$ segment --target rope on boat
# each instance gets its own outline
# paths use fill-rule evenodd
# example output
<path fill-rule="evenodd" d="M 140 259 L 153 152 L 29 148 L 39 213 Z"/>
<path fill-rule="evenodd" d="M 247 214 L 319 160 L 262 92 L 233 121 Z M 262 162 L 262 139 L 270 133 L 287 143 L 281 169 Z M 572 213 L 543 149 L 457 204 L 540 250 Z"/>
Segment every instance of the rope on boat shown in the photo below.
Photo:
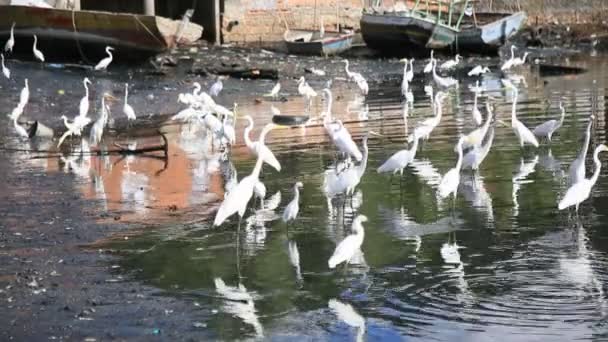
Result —
<path fill-rule="evenodd" d="M 88 64 L 92 64 L 91 61 L 88 60 L 84 54 L 80 45 L 78 37 L 78 33 L 75 22 L 75 11 L 76 10 L 72 9 L 72 23 L 74 32 L 74 36 L 77 46 L 79 53 L 84 62 Z"/>
<path fill-rule="evenodd" d="M 146 30 L 148 34 L 154 38 L 159 44 L 164 45 L 166 44 L 163 42 L 154 35 L 144 23 L 139 19 L 137 15 L 133 15 L 133 16 L 138 23 Z"/>

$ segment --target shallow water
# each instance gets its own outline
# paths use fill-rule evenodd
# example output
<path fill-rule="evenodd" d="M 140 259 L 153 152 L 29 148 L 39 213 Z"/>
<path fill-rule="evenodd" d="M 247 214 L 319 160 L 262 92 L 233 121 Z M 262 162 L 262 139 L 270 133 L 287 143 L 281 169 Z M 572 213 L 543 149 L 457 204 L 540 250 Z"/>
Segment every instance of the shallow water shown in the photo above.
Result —
<path fill-rule="evenodd" d="M 14 167 L 36 168 L 50 177 L 73 174 L 71 185 L 79 196 L 91 199 L 91 210 L 106 214 L 100 221 L 116 215 L 134 224 L 134 231 L 98 243 L 119 254 L 119 273 L 160 289 L 163 295 L 176 297 L 200 309 L 198 316 L 189 318 L 209 338 L 230 339 L 264 337 L 299 340 L 306 335 L 315 339 L 342 339 L 396 340 L 405 338 L 428 340 L 464 340 L 497 338 L 503 340 L 563 340 L 607 338 L 608 237 L 606 207 L 608 180 L 603 170 L 590 200 L 582 206 L 579 218 L 557 210 L 557 203 L 567 188 L 567 167 L 579 150 L 587 119 L 593 111 L 597 117 L 591 145 L 605 142 L 605 97 L 607 64 L 600 59 L 570 61 L 591 71 L 573 76 L 541 77 L 535 68 L 523 69 L 517 113 L 520 120 L 531 128 L 548 119 L 558 117 L 557 101 L 563 101 L 568 116 L 551 146 L 519 149 L 512 128 L 496 125 L 494 144 L 478 175 L 463 171 L 456 204 L 440 199 L 436 190 L 442 175 L 455 165 L 454 143 L 474 127 L 471 116 L 472 95 L 468 77 L 444 102 L 444 117 L 402 177 L 376 174 L 376 168 L 393 153 L 403 148 L 406 137 L 422 119 L 432 116 L 429 99 L 422 87 L 433 80 L 417 74 L 413 86 L 415 101 L 405 121 L 399 97 L 400 67 L 395 61 L 358 61 L 351 69 L 364 68 L 381 82 L 372 82 L 366 100 L 354 90 L 354 85 L 334 80 L 334 115 L 345 122 L 358 144 L 369 131 L 382 135 L 369 134 L 369 158 L 365 172 L 353 197 L 328 196 L 325 190 L 327 175 L 334 170 L 334 152 L 320 126 L 276 130 L 269 134 L 269 144 L 284 168 L 279 174 L 266 165 L 261 177 L 269 192 L 264 204 L 251 205 L 239 228 L 235 216 L 218 228 L 210 227 L 226 182 L 237 173 L 239 179 L 250 172 L 255 161 L 249 156 L 241 138 L 243 122 L 239 122 L 237 144 L 231 153 L 218 152 L 192 127 L 171 123 L 162 127 L 170 139 L 169 158 L 115 157 L 102 158 L 82 156 L 31 160 L 21 154 Z M 252 91 L 236 92 L 229 88 L 256 88 L 258 93 L 266 92 L 273 82 L 226 81 L 222 104 L 239 103 L 239 113 L 252 115 L 256 123 L 254 137 L 270 118 L 269 102 L 254 104 Z M 350 233 L 351 222 L 358 213 L 368 216 L 362 252 L 349 266 L 329 270 L 326 263 L 337 243 Z M 491 96 L 499 119 L 509 122 L 512 96 L 500 84 L 501 75 L 494 73 L 481 78 L 488 92 L 479 98 L 479 107 L 485 117 L 485 96 Z M 290 188 L 297 181 L 303 181 L 298 220 L 286 226 L 278 218 L 293 195 Z M 228 287 L 243 284 L 253 301 L 228 301 L 217 288 L 215 278 L 221 278 Z M 307 108 L 299 96 L 288 96 L 288 101 L 271 103 L 285 113 L 302 114 Z M 150 111 L 168 112 L 179 106 L 160 100 Z M 133 100 L 135 104 L 146 105 L 143 81 Z M 157 137 L 136 139 L 139 146 L 157 142 Z M 310 112 L 318 115 L 324 104 L 317 100 Z M 9 133 L 5 146 L 21 146 Z M 311 86 L 319 89 L 325 80 L 312 78 Z M 295 93 L 295 85 L 286 81 L 285 93 Z M 172 97 L 151 87 L 157 98 Z M 335 75 L 341 74 L 330 59 Z M 588 172 L 594 170 L 588 157 Z M 496 66 L 497 60 L 482 61 Z"/>

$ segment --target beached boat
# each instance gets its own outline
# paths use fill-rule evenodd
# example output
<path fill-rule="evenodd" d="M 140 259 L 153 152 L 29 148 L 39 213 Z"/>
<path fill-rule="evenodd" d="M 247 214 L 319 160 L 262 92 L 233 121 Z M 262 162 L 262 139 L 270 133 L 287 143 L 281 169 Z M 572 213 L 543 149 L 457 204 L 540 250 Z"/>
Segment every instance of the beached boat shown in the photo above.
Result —
<path fill-rule="evenodd" d="M 421 0 L 418 0 L 412 8 L 400 11 L 391 11 L 374 9 L 365 11 L 360 22 L 362 35 L 365 42 L 370 48 L 392 55 L 413 54 L 423 54 L 426 49 L 448 50 L 454 52 L 461 52 L 465 51 L 483 53 L 493 53 L 524 26 L 526 19 L 525 12 L 509 13 L 475 13 L 469 1 L 455 0 L 446 0 L 434 1 L 429 5 L 421 7 Z"/>
<path fill-rule="evenodd" d="M 55 62 L 82 61 L 89 64 L 95 63 L 106 56 L 105 49 L 107 45 L 114 47 L 114 61 L 119 62 L 132 62 L 143 61 L 176 45 L 177 36 L 183 42 L 189 42 L 199 39 L 202 34 L 202 26 L 194 24 L 180 25 L 180 22 L 156 16 L 95 11 L 75 11 L 58 9 L 8 5 L 0 5 L 0 44 L 4 44 L 9 37 L 12 23 L 15 23 L 14 32 L 15 39 L 14 54 L 27 59 L 32 59 L 33 34 L 38 36 L 38 47 L 44 54 L 47 60 Z"/>
<path fill-rule="evenodd" d="M 337 55 L 351 48 L 353 37 L 353 33 L 325 32 L 322 38 L 319 31 L 305 30 L 289 30 L 284 33 L 284 38 L 287 49 L 290 54 L 311 55 L 327 56 L 328 55 Z"/>

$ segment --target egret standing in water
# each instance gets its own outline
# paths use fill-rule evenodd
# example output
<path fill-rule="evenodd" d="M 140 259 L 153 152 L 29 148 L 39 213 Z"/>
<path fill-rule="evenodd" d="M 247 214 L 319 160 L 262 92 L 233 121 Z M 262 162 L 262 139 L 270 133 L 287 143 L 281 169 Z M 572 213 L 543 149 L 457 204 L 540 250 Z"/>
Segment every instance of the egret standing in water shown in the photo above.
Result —
<path fill-rule="evenodd" d="M 353 221 L 351 229 L 355 233 L 348 236 L 338 244 L 333 254 L 328 261 L 328 266 L 332 269 L 342 262 L 348 263 L 359 250 L 364 240 L 364 226 L 361 224 L 368 221 L 367 217 L 363 215 L 359 215 Z"/>
<path fill-rule="evenodd" d="M 14 43 L 15 45 L 14 32 L 15 22 L 13 22 L 11 26 L 10 34 L 9 38 L 6 43 L 4 47 L 4 51 L 12 53 L 13 51 Z"/>
<path fill-rule="evenodd" d="M 451 77 L 443 77 L 439 76 L 436 72 L 436 60 L 434 60 L 433 63 L 433 68 L 432 70 L 433 74 L 433 78 L 434 80 L 439 86 L 447 88 L 453 86 L 458 85 L 458 81 L 455 79 Z"/>
<path fill-rule="evenodd" d="M 91 84 L 91 82 L 86 76 L 83 81 L 83 83 L 85 90 L 85 94 L 82 98 L 80 102 L 79 109 L 79 116 L 86 116 L 88 113 L 90 105 L 89 100 L 89 91 L 88 84 Z"/>
<path fill-rule="evenodd" d="M 536 127 L 533 131 L 534 135 L 539 138 L 546 138 L 550 143 L 553 134 L 562 126 L 564 121 L 565 115 L 565 109 L 560 101 L 559 106 L 561 111 L 561 115 L 559 121 L 554 119 L 545 122 Z"/>
<path fill-rule="evenodd" d="M 43 54 L 37 47 L 37 37 L 38 36 L 34 35 L 33 51 L 34 57 L 42 63 L 44 63 L 45 62 L 45 58 Z"/>
<path fill-rule="evenodd" d="M 511 56 L 501 67 L 501 71 L 505 71 L 510 69 L 513 65 L 514 59 L 515 61 L 514 50 L 516 49 L 516 45 L 512 45 L 510 51 L 511 49 Z"/>
<path fill-rule="evenodd" d="M 264 95 L 266 97 L 271 97 L 275 99 L 278 97 L 281 87 L 281 86 L 280 82 L 277 82 L 270 92 Z"/>
<path fill-rule="evenodd" d="M 280 164 L 270 149 L 264 143 L 266 134 L 275 126 L 265 126 L 261 133 L 258 141 L 253 142 L 250 138 L 250 132 L 253 128 L 254 124 L 253 120 L 250 115 L 246 115 L 244 119 L 248 120 L 248 125 L 244 131 L 244 138 L 246 145 L 252 154 L 256 156 L 279 172 L 282 169 Z"/>
<path fill-rule="evenodd" d="M 113 99 L 109 94 L 105 93 L 102 97 L 101 104 L 100 114 L 98 119 L 94 123 L 91 129 L 90 134 L 90 141 L 92 145 L 98 145 L 102 139 L 103 133 L 108 121 L 109 115 L 109 109 L 106 103 L 106 98 Z"/>
<path fill-rule="evenodd" d="M 468 72 L 468 76 L 478 76 L 488 72 L 490 72 L 490 70 L 486 65 L 486 67 L 479 65 L 478 65 L 472 69 Z"/>
<path fill-rule="evenodd" d="M 461 136 L 457 144 L 458 157 L 458 161 L 455 167 L 451 169 L 443 176 L 439 185 L 439 195 L 441 198 L 445 198 L 452 194 L 455 203 L 457 192 L 458 187 L 460 180 L 460 172 L 462 164 L 463 155 L 463 151 L 462 146 L 465 138 Z"/>
<path fill-rule="evenodd" d="M 127 117 L 128 121 L 136 120 L 136 115 L 133 108 L 129 103 L 128 105 L 128 83 L 125 83 L 125 95 L 123 108 L 123 112 Z"/>
<path fill-rule="evenodd" d="M 363 95 L 367 95 L 369 89 L 368 84 L 365 78 L 359 73 L 355 72 L 351 72 L 349 68 L 349 61 L 346 59 L 342 60 L 345 64 L 345 70 L 349 79 L 354 80 L 360 89 Z"/>
<path fill-rule="evenodd" d="M 594 152 L 593 158 L 595 163 L 595 170 L 591 178 L 587 179 L 586 178 L 572 185 L 567 191 L 565 195 L 558 205 L 558 209 L 562 210 L 574 205 L 577 213 L 580 204 L 584 201 L 589 198 L 592 188 L 597 181 L 601 170 L 601 163 L 599 159 L 599 153 L 602 152 L 608 151 L 608 147 L 602 143 L 601 145 L 597 146 Z"/>
<path fill-rule="evenodd" d="M 298 81 L 298 90 L 299 94 L 305 98 L 307 102 L 307 108 L 311 108 L 310 107 L 312 101 L 312 98 L 317 96 L 317 92 L 307 83 L 303 75 Z"/>
<path fill-rule="evenodd" d="M 107 68 L 113 60 L 113 56 L 111 51 L 115 49 L 114 48 L 110 46 L 106 46 L 105 50 L 108 55 L 108 57 L 103 58 L 94 68 L 94 70 L 106 70 Z"/>
<path fill-rule="evenodd" d="M 215 83 L 213 83 L 211 87 L 209 89 L 209 95 L 213 97 L 217 97 L 223 89 L 223 84 L 222 80 L 223 78 L 222 76 L 218 76 Z"/>
<path fill-rule="evenodd" d="M 24 81 L 25 85 L 22 89 L 20 93 L 20 97 L 19 106 L 20 107 L 24 108 L 27 103 L 29 102 L 29 98 L 30 94 L 29 87 L 28 79 L 26 78 Z"/>
<path fill-rule="evenodd" d="M 576 159 L 572 163 L 569 168 L 569 179 L 570 185 L 577 183 L 585 179 L 586 175 L 586 168 L 585 161 L 589 146 L 591 135 L 591 130 L 593 123 L 594 117 L 595 116 L 591 115 L 585 133 L 585 138 L 584 143 Z"/>
<path fill-rule="evenodd" d="M 414 142 L 410 150 L 404 149 L 399 151 L 394 154 L 376 170 L 379 173 L 383 173 L 392 172 L 393 174 L 400 173 L 400 176 L 403 176 L 403 170 L 413 161 L 415 157 L 418 144 L 420 138 L 414 135 Z"/>
<path fill-rule="evenodd" d="M 511 124 L 515 134 L 519 141 L 520 147 L 523 148 L 526 143 L 538 148 L 539 144 L 534 134 L 521 122 L 517 119 L 516 112 L 518 93 L 518 89 L 511 85 L 512 93 L 512 103 Z"/>
<path fill-rule="evenodd" d="M 461 59 L 461 56 L 458 54 L 456 54 L 453 60 L 449 60 L 440 65 L 440 69 L 443 70 L 448 70 L 452 69 L 457 65 L 458 65 Z"/>
<path fill-rule="evenodd" d="M 434 55 L 434 50 L 431 50 L 430 57 L 430 58 L 429 62 L 428 62 L 423 70 L 424 73 L 429 73 L 432 71 L 433 67 L 434 60 L 433 53 Z"/>
<path fill-rule="evenodd" d="M 0 52 L 1 63 L 1 67 L 3 75 L 8 79 L 10 79 L 10 71 L 5 65 L 5 61 L 4 54 L 1 54 Z"/>
<path fill-rule="evenodd" d="M 299 210 L 299 189 L 303 187 L 302 182 L 297 182 L 293 188 L 294 193 L 294 197 L 290 203 L 286 206 L 284 211 L 282 217 L 283 222 L 287 223 L 290 221 L 295 220 L 298 214 Z"/>

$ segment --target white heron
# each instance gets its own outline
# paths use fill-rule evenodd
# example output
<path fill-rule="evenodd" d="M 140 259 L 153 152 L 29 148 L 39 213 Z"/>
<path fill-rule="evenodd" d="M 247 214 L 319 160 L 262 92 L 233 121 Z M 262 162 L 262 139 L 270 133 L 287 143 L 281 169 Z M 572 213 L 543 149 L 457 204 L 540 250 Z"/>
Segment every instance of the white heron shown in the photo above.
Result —
<path fill-rule="evenodd" d="M 491 71 L 490 70 L 487 66 L 485 66 L 478 65 L 472 69 L 468 72 L 468 76 L 478 76 Z"/>
<path fill-rule="evenodd" d="M 250 152 L 272 167 L 277 171 L 281 171 L 281 166 L 271 150 L 264 143 L 266 134 L 275 126 L 265 126 L 261 133 L 258 141 L 253 142 L 250 138 L 250 133 L 253 128 L 254 124 L 252 117 L 246 114 L 245 119 L 248 120 L 248 125 L 244 131 L 244 139 L 247 146 Z"/>
<path fill-rule="evenodd" d="M 62 145 L 63 141 L 69 136 L 77 135 L 75 136 L 81 136 L 83 129 L 90 123 L 91 119 L 87 117 L 82 117 L 78 116 L 70 123 L 65 115 L 62 115 L 61 117 L 67 130 L 60 138 L 56 148 L 58 148 Z"/>
<path fill-rule="evenodd" d="M 586 168 L 585 161 L 589 146 L 591 135 L 591 130 L 595 116 L 591 115 L 585 133 L 584 143 L 577 157 L 571 164 L 569 167 L 569 179 L 570 185 L 577 183 L 585 179 L 586 175 Z"/>
<path fill-rule="evenodd" d="M 218 76 L 216 80 L 209 89 L 209 95 L 213 97 L 217 97 L 223 89 L 223 84 L 222 80 L 223 78 L 222 76 Z"/>
<path fill-rule="evenodd" d="M 13 22 L 11 26 L 10 34 L 9 38 L 5 44 L 4 49 L 5 52 L 8 52 L 12 53 L 15 42 L 14 36 L 14 32 L 15 22 Z"/>
<path fill-rule="evenodd" d="M 414 140 L 414 136 L 418 137 L 424 140 L 428 140 L 432 132 L 439 124 L 442 118 L 442 101 L 447 95 L 442 92 L 438 92 L 435 95 L 433 109 L 435 113 L 434 117 L 426 119 L 419 124 L 414 130 L 413 136 L 408 136 L 408 142 L 412 143 Z"/>
<path fill-rule="evenodd" d="M 313 68 L 315 67 L 311 67 L 310 70 L 311 73 L 318 76 L 326 76 L 326 72 L 324 70 Z"/>
<path fill-rule="evenodd" d="M 92 84 L 92 82 L 87 78 L 89 77 L 85 77 L 83 81 L 83 83 L 85 90 L 85 95 L 81 98 L 79 106 L 79 115 L 82 116 L 86 116 L 88 113 L 90 105 L 89 100 L 89 91 L 88 84 Z"/>
<path fill-rule="evenodd" d="M 21 107 L 25 107 L 25 105 L 29 102 L 29 98 L 30 94 L 29 87 L 28 79 L 26 78 L 24 81 L 25 85 L 22 89 L 20 93 L 20 97 L 19 106 Z"/>
<path fill-rule="evenodd" d="M 263 96 L 268 97 L 277 98 L 279 94 L 281 87 L 281 86 L 280 82 L 277 82 L 274 86 L 269 93 L 268 93 Z"/>
<path fill-rule="evenodd" d="M 5 61 L 4 54 L 1 54 L 0 52 L 1 63 L 1 67 L 3 75 L 8 79 L 10 79 L 10 71 L 5 65 Z"/>
<path fill-rule="evenodd" d="M 478 94 L 476 91 L 474 94 L 474 101 L 472 109 L 472 115 L 473 119 L 478 126 L 481 125 L 483 121 L 481 113 L 478 108 L 477 104 Z"/>
<path fill-rule="evenodd" d="M 461 59 L 461 56 L 458 54 L 456 54 L 453 60 L 449 60 L 441 64 L 440 67 L 441 70 L 448 70 L 452 69 L 458 65 Z"/>
<path fill-rule="evenodd" d="M 135 112 L 133 108 L 129 103 L 128 105 L 128 83 L 125 83 L 125 95 L 123 108 L 123 112 L 127 117 L 128 121 L 136 120 L 136 116 Z"/>
<path fill-rule="evenodd" d="M 330 198 L 340 194 L 344 194 L 351 197 L 354 193 L 356 188 L 359 184 L 363 175 L 364 175 L 367 165 L 369 152 L 367 141 L 367 137 L 364 137 L 363 142 L 363 148 L 362 161 L 357 165 L 351 165 L 344 169 L 340 170 L 336 168 L 325 172 L 325 177 L 323 187 L 324 191 Z"/>
<path fill-rule="evenodd" d="M 110 94 L 103 94 L 101 101 L 101 105 L 100 114 L 97 120 L 93 124 L 91 128 L 90 135 L 90 141 L 92 145 L 98 145 L 102 138 L 105 127 L 107 125 L 109 114 L 109 110 L 107 106 L 105 101 L 106 97 L 110 98 Z"/>
<path fill-rule="evenodd" d="M 24 107 L 19 104 L 12 110 L 11 114 L 8 115 L 9 119 L 13 120 L 17 120 L 22 114 L 24 109 Z"/>
<path fill-rule="evenodd" d="M 429 73 L 431 72 L 433 68 L 434 60 L 433 53 L 434 55 L 434 50 L 431 50 L 430 58 L 429 62 L 428 62 L 423 70 L 424 73 Z"/>
<path fill-rule="evenodd" d="M 526 143 L 538 148 L 539 144 L 534 135 L 522 122 L 518 120 L 516 115 L 516 111 L 518 92 L 517 88 L 512 88 L 513 94 L 513 98 L 511 118 L 511 124 L 515 134 L 519 141 L 520 147 L 524 147 Z"/>
<path fill-rule="evenodd" d="M 224 116 L 223 118 L 222 125 L 222 134 L 226 139 L 231 146 L 233 146 L 236 142 L 236 134 L 235 130 L 236 118 L 234 123 L 229 123 L 227 122 L 228 116 Z"/>
<path fill-rule="evenodd" d="M 258 180 L 258 182 L 254 184 L 254 188 L 253 190 L 255 197 L 259 198 L 262 204 L 262 207 L 264 207 L 264 202 L 263 202 L 266 196 L 267 190 L 267 189 L 263 182 L 262 182 Z"/>
<path fill-rule="evenodd" d="M 580 204 L 590 196 L 591 190 L 597 181 L 601 170 L 601 163 L 599 159 L 599 153 L 602 152 L 608 151 L 608 147 L 602 143 L 601 145 L 597 146 L 594 152 L 593 158 L 595 163 L 595 170 L 591 178 L 586 178 L 572 185 L 567 191 L 565 195 L 559 203 L 558 207 L 559 211 L 574 205 L 577 213 Z"/>
<path fill-rule="evenodd" d="M 299 212 L 299 189 L 303 187 L 303 183 L 298 181 L 293 188 L 294 193 L 294 197 L 290 203 L 286 206 L 282 216 L 282 220 L 286 223 L 290 221 L 295 220 Z"/>
<path fill-rule="evenodd" d="M 481 164 L 487 156 L 490 150 L 493 143 L 494 137 L 494 129 L 493 127 L 489 129 L 487 134 L 486 141 L 481 145 L 476 145 L 469 151 L 464 155 L 462 165 L 462 169 L 470 168 L 474 171 L 478 170 Z"/>
<path fill-rule="evenodd" d="M 412 81 L 414 76 L 413 67 L 413 63 L 414 59 L 409 60 L 406 58 L 404 58 L 399 61 L 404 64 L 403 76 L 403 80 L 408 82 L 408 83 Z M 408 62 L 409 64 L 409 70 L 408 67 Z"/>
<path fill-rule="evenodd" d="M 332 269 L 342 262 L 348 263 L 359 250 L 364 240 L 364 226 L 361 224 L 368 221 L 367 217 L 363 215 L 359 215 L 353 221 L 351 229 L 354 233 L 348 236 L 338 244 L 333 254 L 328 261 L 328 266 Z"/>
<path fill-rule="evenodd" d="M 304 97 L 307 101 L 308 106 L 310 106 L 312 99 L 312 98 L 317 96 L 317 92 L 307 83 L 303 75 L 298 81 L 298 91 L 300 95 Z"/>
<path fill-rule="evenodd" d="M 514 59 L 515 61 L 514 51 L 516 48 L 516 46 L 512 44 L 510 49 L 511 51 L 511 56 L 501 67 L 501 71 L 505 71 L 510 69 L 513 65 Z"/>
<path fill-rule="evenodd" d="M 34 36 L 33 53 L 36 59 L 43 63 L 45 62 L 45 58 L 43 54 L 37 47 L 37 37 L 35 34 Z"/>
<path fill-rule="evenodd" d="M 366 80 L 360 73 L 356 72 L 351 72 L 349 68 L 349 61 L 346 59 L 342 60 L 345 64 L 345 70 L 349 78 L 349 79 L 354 80 L 360 89 L 363 95 L 367 95 L 369 89 L 368 84 Z"/>
<path fill-rule="evenodd" d="M 436 59 L 435 61 L 434 59 L 432 73 L 433 71 L 433 78 L 434 80 L 439 86 L 447 88 L 453 86 L 458 85 L 458 81 L 455 79 L 451 77 L 443 77 L 439 76 L 436 72 Z"/>
<path fill-rule="evenodd" d="M 455 202 L 458 187 L 460 180 L 460 171 L 462 166 L 463 152 L 462 146 L 465 138 L 461 136 L 457 144 L 458 160 L 455 167 L 451 169 L 443 176 L 439 185 L 439 196 L 442 198 L 447 198 L 451 193 Z"/>
<path fill-rule="evenodd" d="M 407 167 L 409 163 L 413 161 L 416 155 L 418 144 L 420 138 L 414 135 L 414 142 L 410 149 L 404 149 L 399 151 L 394 154 L 377 169 L 377 173 L 386 173 L 391 172 L 395 175 L 398 171 L 402 177 L 403 173 L 403 169 Z"/>
<path fill-rule="evenodd" d="M 337 120 L 332 124 L 333 134 L 331 135 L 332 141 L 338 150 L 343 153 L 348 157 L 352 157 L 357 161 L 361 161 L 362 157 L 361 152 L 352 138 L 348 130 L 343 124 L 341 120 Z"/>
<path fill-rule="evenodd" d="M 518 57 L 514 59 L 513 59 L 512 63 L 512 67 L 516 67 L 525 64 L 527 56 L 528 56 L 529 52 L 525 52 L 522 58 Z"/>
<path fill-rule="evenodd" d="M 259 181 L 259 176 L 264 161 L 261 154 L 259 154 L 254 168 L 251 174 L 243 178 L 229 193 L 225 198 L 217 212 L 213 225 L 218 226 L 222 224 L 226 219 L 235 213 L 238 213 L 240 222 L 246 210 L 247 205 L 254 193 L 254 188 Z M 273 129 L 276 125 L 269 123 L 263 129 L 259 142 L 260 146 L 264 146 L 264 138 L 267 132 Z"/>
<path fill-rule="evenodd" d="M 560 100 L 559 106 L 561 113 L 559 120 L 552 119 L 545 122 L 537 126 L 533 131 L 534 135 L 539 138 L 546 138 L 551 143 L 552 136 L 563 124 L 565 117 L 565 108 Z"/>
<path fill-rule="evenodd" d="M 463 150 L 473 146 L 477 146 L 481 145 L 482 141 L 486 135 L 492 121 L 493 117 L 491 106 L 488 101 L 486 103 L 487 117 L 485 122 L 483 126 L 477 128 L 464 137 Z"/>
<path fill-rule="evenodd" d="M 109 65 L 113 60 L 113 56 L 111 51 L 115 49 L 114 48 L 110 46 L 106 46 L 105 50 L 108 55 L 108 57 L 103 58 L 94 68 L 94 70 L 106 70 Z"/>

